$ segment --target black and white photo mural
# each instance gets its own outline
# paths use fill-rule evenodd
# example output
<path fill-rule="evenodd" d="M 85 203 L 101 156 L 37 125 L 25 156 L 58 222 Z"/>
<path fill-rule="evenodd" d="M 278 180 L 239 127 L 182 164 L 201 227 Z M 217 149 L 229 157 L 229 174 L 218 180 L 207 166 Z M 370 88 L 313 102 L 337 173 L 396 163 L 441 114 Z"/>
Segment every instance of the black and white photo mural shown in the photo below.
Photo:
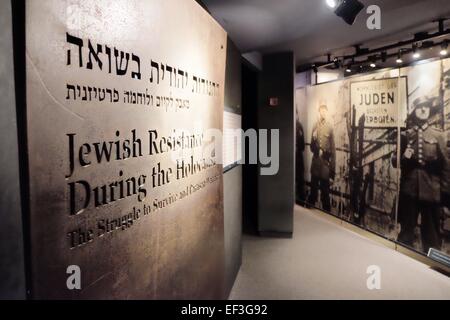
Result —
<path fill-rule="evenodd" d="M 425 254 L 432 248 L 450 254 L 450 106 L 450 59 L 423 63 L 400 69 L 393 69 L 297 89 L 296 95 L 297 133 L 297 203 L 317 208 Z"/>

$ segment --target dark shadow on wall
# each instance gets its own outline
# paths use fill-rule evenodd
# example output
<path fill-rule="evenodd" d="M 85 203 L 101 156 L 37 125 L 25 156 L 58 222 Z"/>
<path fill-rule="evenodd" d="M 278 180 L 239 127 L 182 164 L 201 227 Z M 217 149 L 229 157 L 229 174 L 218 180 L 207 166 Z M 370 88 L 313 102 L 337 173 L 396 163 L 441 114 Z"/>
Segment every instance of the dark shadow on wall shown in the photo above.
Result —
<path fill-rule="evenodd" d="M 263 70 L 259 79 L 258 96 L 258 129 L 267 131 L 269 138 L 275 133 L 273 138 L 277 139 L 276 133 L 279 132 L 278 140 L 269 139 L 267 146 L 271 157 L 269 166 L 259 162 L 258 169 L 258 231 L 260 235 L 274 237 L 292 237 L 293 227 L 294 192 L 294 108 L 294 56 L 292 52 L 281 52 L 263 55 Z M 277 171 L 266 172 L 269 167 Z M 274 143 L 278 143 L 279 148 L 273 147 Z M 265 171 L 265 175 L 261 174 Z"/>
<path fill-rule="evenodd" d="M 244 60 L 242 66 L 242 129 L 245 131 L 249 129 L 258 129 L 257 118 L 258 96 L 258 83 L 259 71 L 249 63 Z M 258 168 L 256 164 L 246 164 L 243 165 L 243 232 L 247 234 L 257 235 L 257 225 L 258 221 L 257 214 Z M 246 142 L 246 150 L 249 150 L 248 140 Z"/>
<path fill-rule="evenodd" d="M 26 132 L 23 127 L 25 118 L 24 97 L 25 89 L 24 85 L 25 73 L 25 36 L 24 29 L 25 9 L 23 0 L 0 1 L 0 55 L 2 59 L 0 66 L 0 94 L 2 98 L 0 102 L 0 130 L 2 137 L 2 143 L 3 151 L 0 155 L 0 187 L 2 191 L 0 197 L 0 299 L 26 299 L 26 275 L 25 266 L 27 265 L 26 248 L 24 249 L 24 238 L 22 212 L 26 207 L 24 194 L 26 190 L 23 179 L 26 175 L 26 167 L 24 167 L 23 147 L 25 146 Z"/>

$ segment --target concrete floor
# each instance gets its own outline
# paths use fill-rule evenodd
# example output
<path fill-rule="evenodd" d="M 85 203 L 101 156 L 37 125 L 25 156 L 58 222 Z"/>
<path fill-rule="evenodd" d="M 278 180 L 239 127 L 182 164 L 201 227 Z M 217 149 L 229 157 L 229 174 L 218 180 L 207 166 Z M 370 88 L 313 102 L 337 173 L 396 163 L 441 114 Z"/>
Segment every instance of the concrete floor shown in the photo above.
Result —
<path fill-rule="evenodd" d="M 245 299 L 450 299 L 450 278 L 409 257 L 346 229 L 305 208 L 296 206 L 294 216 L 294 232 L 293 239 L 280 239 L 243 236 L 243 262 L 230 296 L 232 300 Z M 368 290 L 366 283 L 369 276 L 366 272 L 369 265 L 378 265 L 381 269 L 381 290 Z"/>

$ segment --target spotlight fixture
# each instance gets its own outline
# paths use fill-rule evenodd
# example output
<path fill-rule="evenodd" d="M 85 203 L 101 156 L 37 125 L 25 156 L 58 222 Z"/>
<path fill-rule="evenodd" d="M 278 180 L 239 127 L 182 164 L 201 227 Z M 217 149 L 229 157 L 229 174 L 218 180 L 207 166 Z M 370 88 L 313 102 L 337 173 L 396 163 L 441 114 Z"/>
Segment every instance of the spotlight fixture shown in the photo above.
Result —
<path fill-rule="evenodd" d="M 348 73 L 351 73 L 352 71 L 351 66 L 352 65 L 348 64 L 345 71 Z"/>
<path fill-rule="evenodd" d="M 334 58 L 333 61 L 335 67 L 337 70 L 340 66 L 340 62 L 338 58 Z"/>
<path fill-rule="evenodd" d="M 326 0 L 327 5 L 332 8 L 335 8 L 336 6 L 336 0 Z"/>
<path fill-rule="evenodd" d="M 403 63 L 401 50 L 399 50 L 397 60 L 396 58 L 396 62 L 397 64 L 401 64 Z"/>
<path fill-rule="evenodd" d="M 364 7 L 364 4 L 357 0 L 338 0 L 338 4 L 334 0 L 336 8 L 334 12 L 338 16 L 342 18 L 347 24 L 352 25 L 353 25 L 354 22 L 357 16 Z"/>
<path fill-rule="evenodd" d="M 448 45 L 449 44 L 445 41 L 444 41 L 441 46 L 441 48 L 440 55 L 442 56 L 446 56 L 448 53 L 448 49 L 447 51 Z"/>
<path fill-rule="evenodd" d="M 368 57 L 368 61 L 370 62 L 369 66 L 372 68 L 375 68 L 376 67 L 377 57 L 376 55 L 373 55 Z"/>
<path fill-rule="evenodd" d="M 416 59 L 420 58 L 421 55 L 420 54 L 418 50 L 417 45 L 413 45 L 413 58 Z"/>

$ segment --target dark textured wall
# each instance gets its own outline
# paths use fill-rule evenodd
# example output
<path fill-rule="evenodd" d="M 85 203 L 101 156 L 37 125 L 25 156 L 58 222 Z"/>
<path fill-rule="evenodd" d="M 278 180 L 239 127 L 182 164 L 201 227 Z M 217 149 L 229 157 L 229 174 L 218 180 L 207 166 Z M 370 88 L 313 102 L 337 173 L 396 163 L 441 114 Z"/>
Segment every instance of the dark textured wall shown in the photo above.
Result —
<path fill-rule="evenodd" d="M 0 285 L 0 298 L 15 299 L 25 298 L 25 282 L 23 240 L 20 199 L 16 114 L 14 94 L 14 79 L 12 41 L 11 5 L 9 1 L 0 2 L 0 57 L 0 92 L 2 97 L 0 112 L 0 127 L 7 152 L 0 153 L 1 177 L 0 181 L 2 190 L 0 201 L 0 215 L 2 222 L 0 226 Z M 225 286 L 227 295 L 231 289 L 241 264 L 242 256 L 242 244 L 241 240 L 242 222 L 242 167 L 238 166 L 224 173 L 224 210 L 225 248 Z M 230 40 L 228 43 L 225 95 L 225 106 L 229 112 L 241 113 L 241 56 L 238 50 Z"/>
<path fill-rule="evenodd" d="M 242 67 L 242 126 L 243 130 L 253 129 L 258 128 L 257 121 L 258 99 L 258 80 L 260 71 L 244 60 Z M 258 178 L 258 168 L 257 164 L 243 164 L 243 195 L 243 233 L 255 235 L 257 233 L 257 212 L 257 202 L 258 188 L 257 184 Z M 247 150 L 249 148 L 247 140 Z"/>
<path fill-rule="evenodd" d="M 12 41 L 12 18 L 10 1 L 0 1 L 0 98 L 0 133 L 2 137 L 2 150 L 0 154 L 0 258 L 0 299 L 20 299 L 25 298 L 25 279 L 21 211 L 19 177 L 17 131 L 14 85 L 14 71 Z"/>
<path fill-rule="evenodd" d="M 61 13 L 67 11 L 67 2 L 58 0 L 38 1 L 26 0 L 26 86 L 27 135 L 29 156 L 31 267 L 31 298 L 110 299 L 199 299 L 224 298 L 223 170 L 220 164 L 198 171 L 184 163 L 183 175 L 173 175 L 174 180 L 162 179 L 150 180 L 148 172 L 159 171 L 158 178 L 169 173 L 168 168 L 176 168 L 173 159 L 167 151 L 145 152 L 144 134 L 150 129 L 158 130 L 159 140 L 168 135 L 179 135 L 172 129 L 195 130 L 197 120 L 206 128 L 222 128 L 227 33 L 195 2 L 180 0 L 135 1 L 121 7 L 121 16 L 110 15 L 110 6 L 83 1 L 71 5 L 71 17 L 85 16 L 74 24 L 61 22 Z M 82 141 L 104 141 L 115 134 L 121 140 L 135 129 L 138 134 L 137 151 L 133 161 L 101 161 L 68 173 L 71 147 L 67 136 L 75 135 Z M 175 112 L 175 104 L 171 110 L 134 107 L 126 99 L 120 99 L 128 90 L 138 91 L 154 77 L 152 96 L 166 94 L 175 90 L 191 103 L 183 112 Z M 103 191 L 103 206 L 96 205 L 92 196 L 93 189 L 70 190 L 69 184 L 82 180 L 92 186 L 130 178 L 130 184 L 124 183 L 124 200 Z M 174 82 L 166 75 L 162 80 L 162 72 L 155 72 L 149 61 L 155 54 L 155 49 L 159 54 L 159 71 L 163 65 L 182 66 L 192 79 L 188 82 L 195 87 L 194 92 L 180 81 Z M 101 109 L 95 107 L 101 96 L 66 97 L 69 82 L 81 88 L 95 85 L 115 89 Z M 86 49 L 88 41 L 103 46 L 103 70 L 98 63 L 91 69 L 87 67 L 87 50 L 77 56 L 79 63 L 75 63 L 74 39 Z M 126 48 L 130 67 L 116 67 L 110 75 L 107 70 L 106 43 L 117 48 Z M 81 290 L 68 290 L 66 268 L 75 264 L 81 268 Z M 212 86 L 195 86 L 194 78 L 197 73 L 219 83 L 213 95 L 204 91 Z M 84 198 L 88 207 L 78 214 L 71 214 L 74 196 Z M 166 42 L 144 30 L 163 29 Z M 102 37 L 102 31 L 111 32 L 113 44 Z M 136 69 L 131 69 L 132 54 L 135 53 Z M 157 11 L 158 15 L 149 17 L 142 14 Z M 69 32 L 82 38 L 70 38 Z M 211 155 L 204 155 L 208 163 Z M 128 27 L 120 28 L 121 22 Z"/>
<path fill-rule="evenodd" d="M 294 57 L 292 52 L 286 52 L 267 55 L 263 56 L 263 71 L 260 76 L 258 118 L 258 129 L 280 129 L 279 170 L 276 175 L 266 176 L 258 175 L 258 230 L 262 235 L 291 236 L 293 229 L 294 183 Z M 278 98 L 278 106 L 269 106 L 269 100 L 272 97 Z"/>
<path fill-rule="evenodd" d="M 242 166 L 236 166 L 224 173 L 223 177 L 224 183 L 224 218 L 225 264 L 225 284 L 226 294 L 228 295 L 233 285 L 241 264 L 242 258 L 242 244 L 241 240 L 242 228 Z M 229 112 L 240 113 L 241 109 L 241 57 L 240 53 L 233 43 L 228 38 L 227 45 L 226 78 L 225 85 L 225 100 L 224 109 Z"/>

